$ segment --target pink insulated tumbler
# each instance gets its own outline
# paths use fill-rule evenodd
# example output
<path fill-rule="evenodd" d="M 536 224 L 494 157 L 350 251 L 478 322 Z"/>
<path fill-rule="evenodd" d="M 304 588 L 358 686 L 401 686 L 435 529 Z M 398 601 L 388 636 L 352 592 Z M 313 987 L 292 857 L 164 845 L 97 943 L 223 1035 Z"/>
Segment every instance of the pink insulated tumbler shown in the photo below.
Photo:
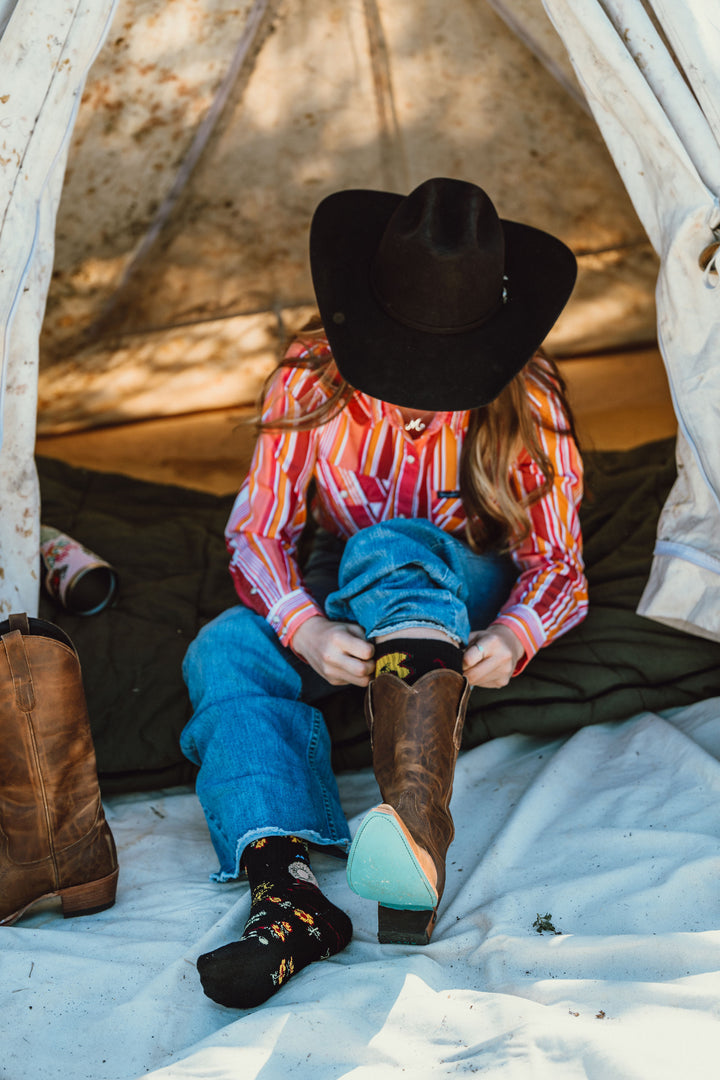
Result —
<path fill-rule="evenodd" d="M 42 525 L 40 551 L 46 572 L 44 583 L 49 594 L 71 612 L 80 615 L 92 615 L 102 610 L 111 602 L 117 587 L 117 575 L 115 570 L 105 561 L 71 537 L 51 527 Z"/>

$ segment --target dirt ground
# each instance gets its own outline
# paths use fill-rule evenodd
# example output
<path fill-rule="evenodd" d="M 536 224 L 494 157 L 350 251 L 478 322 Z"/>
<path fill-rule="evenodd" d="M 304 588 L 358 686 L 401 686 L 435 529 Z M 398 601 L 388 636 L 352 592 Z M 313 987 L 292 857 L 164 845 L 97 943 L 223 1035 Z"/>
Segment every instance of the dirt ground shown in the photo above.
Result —
<path fill-rule="evenodd" d="M 38 438 L 37 453 L 81 466 L 224 494 L 235 491 L 246 473 L 253 447 L 252 407 L 226 409 Z M 655 348 L 561 361 L 560 366 L 568 384 L 582 445 L 599 449 L 622 449 L 674 434 L 676 423 L 662 360 Z"/>

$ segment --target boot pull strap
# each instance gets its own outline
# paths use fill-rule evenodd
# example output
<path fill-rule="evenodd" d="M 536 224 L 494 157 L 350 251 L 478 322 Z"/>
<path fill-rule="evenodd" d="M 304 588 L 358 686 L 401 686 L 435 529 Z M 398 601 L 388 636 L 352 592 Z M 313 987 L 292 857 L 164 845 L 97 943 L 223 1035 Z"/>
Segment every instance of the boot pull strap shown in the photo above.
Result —
<path fill-rule="evenodd" d="M 25 634 L 30 634 L 30 629 L 28 617 L 26 613 L 14 613 L 9 615 L 8 623 L 11 631 L 18 630 Z"/>
<path fill-rule="evenodd" d="M 20 630 L 14 630 L 4 635 L 1 640 L 6 652 L 13 683 L 17 705 L 21 711 L 27 713 L 32 711 L 35 705 L 34 688 L 23 635 Z"/>

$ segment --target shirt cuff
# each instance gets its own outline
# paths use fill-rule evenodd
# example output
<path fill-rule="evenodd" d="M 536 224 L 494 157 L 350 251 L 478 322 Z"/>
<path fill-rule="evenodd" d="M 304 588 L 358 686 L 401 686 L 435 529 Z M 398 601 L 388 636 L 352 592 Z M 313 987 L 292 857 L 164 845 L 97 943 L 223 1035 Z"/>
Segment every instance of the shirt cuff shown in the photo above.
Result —
<path fill-rule="evenodd" d="M 276 633 L 283 645 L 290 647 L 292 638 L 299 627 L 311 617 L 324 614 L 322 610 L 305 590 L 298 588 L 285 595 L 272 606 L 265 617 Z"/>
<path fill-rule="evenodd" d="M 519 639 L 524 649 L 524 654 L 518 662 L 513 672 L 513 676 L 519 674 L 526 666 L 546 641 L 547 636 L 539 616 L 530 608 L 526 605 L 518 605 L 502 612 L 493 622 L 507 626 Z"/>

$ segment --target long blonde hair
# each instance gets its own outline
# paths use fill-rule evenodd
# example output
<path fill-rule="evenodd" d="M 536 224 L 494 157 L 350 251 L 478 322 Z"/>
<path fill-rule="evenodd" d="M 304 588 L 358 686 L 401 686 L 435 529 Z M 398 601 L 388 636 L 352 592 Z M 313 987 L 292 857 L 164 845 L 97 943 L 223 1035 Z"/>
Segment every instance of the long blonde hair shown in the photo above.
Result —
<path fill-rule="evenodd" d="M 564 381 L 552 359 L 540 350 L 489 405 L 469 410 L 469 421 L 460 461 L 460 492 L 467 518 L 466 539 L 473 550 L 513 550 L 528 536 L 531 527 L 527 509 L 548 491 L 555 478 L 554 466 L 544 449 L 538 431 L 538 419 L 531 409 L 527 384 L 530 379 L 553 395 L 560 407 L 563 427 L 547 429 L 569 435 L 578 442 Z M 299 401 L 300 415 L 258 422 L 257 430 L 308 430 L 325 424 L 339 414 L 352 398 L 354 389 L 340 374 L 327 346 L 320 317 L 313 317 L 294 338 L 306 346 L 305 356 L 284 358 L 280 366 L 308 368 L 314 371 L 327 396 L 318 407 Z M 511 485 L 511 467 L 524 449 L 539 470 L 543 479 L 530 494 L 519 501 Z M 263 400 L 275 375 L 273 371 L 264 387 Z"/>

